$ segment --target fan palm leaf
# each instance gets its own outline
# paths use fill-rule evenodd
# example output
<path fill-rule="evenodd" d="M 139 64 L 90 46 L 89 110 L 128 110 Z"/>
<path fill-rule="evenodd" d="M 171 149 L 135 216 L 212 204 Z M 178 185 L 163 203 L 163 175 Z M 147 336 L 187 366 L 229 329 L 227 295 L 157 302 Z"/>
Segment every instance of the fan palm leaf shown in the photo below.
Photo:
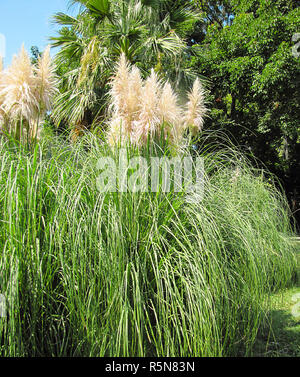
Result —
<path fill-rule="evenodd" d="M 55 102 L 54 119 L 58 122 L 65 120 L 71 125 L 78 122 L 85 117 L 85 110 L 90 110 L 94 113 L 98 112 L 96 105 L 104 100 L 109 89 L 107 84 L 113 72 L 114 64 L 123 53 L 129 62 L 137 64 L 143 74 L 148 75 L 149 67 L 157 66 L 156 72 L 170 78 L 183 76 L 179 68 L 185 48 L 185 43 L 181 35 L 182 25 L 186 22 L 193 22 L 195 16 L 192 11 L 190 1 L 176 1 L 109 0 L 72 0 L 70 4 L 79 6 L 79 13 L 75 18 L 58 12 L 52 20 L 62 26 L 58 36 L 51 38 L 53 46 L 60 47 L 56 60 L 59 66 L 65 66 L 65 61 L 70 61 L 72 73 L 72 80 L 67 79 L 70 77 L 67 68 L 61 82 L 61 93 Z M 173 71 L 169 67 L 174 67 Z"/>

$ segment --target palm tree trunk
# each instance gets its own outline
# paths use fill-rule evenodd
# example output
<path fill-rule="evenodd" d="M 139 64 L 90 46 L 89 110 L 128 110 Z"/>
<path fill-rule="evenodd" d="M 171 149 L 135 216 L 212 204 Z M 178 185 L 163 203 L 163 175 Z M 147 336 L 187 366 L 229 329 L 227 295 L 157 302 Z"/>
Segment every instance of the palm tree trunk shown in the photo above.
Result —
<path fill-rule="evenodd" d="M 90 110 L 88 109 L 86 109 L 83 116 L 82 120 L 78 121 L 74 126 L 71 133 L 71 140 L 72 142 L 76 142 L 77 141 L 79 137 L 83 136 L 84 133 L 88 130 L 89 130 L 92 123 L 92 114 Z"/>

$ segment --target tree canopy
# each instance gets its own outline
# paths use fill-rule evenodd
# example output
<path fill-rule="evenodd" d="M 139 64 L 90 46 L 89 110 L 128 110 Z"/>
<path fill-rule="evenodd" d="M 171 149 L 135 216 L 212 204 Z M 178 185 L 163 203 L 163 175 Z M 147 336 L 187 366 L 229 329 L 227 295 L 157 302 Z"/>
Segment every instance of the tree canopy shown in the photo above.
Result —
<path fill-rule="evenodd" d="M 279 177 L 290 195 L 300 189 L 300 174 L 299 157 L 300 153 L 299 90 L 299 58 L 293 55 L 293 35 L 298 31 L 300 15 L 300 10 L 294 1 L 272 1 L 262 0 L 260 1 L 230 1 L 210 2 L 221 9 L 218 15 L 213 11 L 211 16 L 208 16 L 207 31 L 192 46 L 193 56 L 188 65 L 208 78 L 210 82 L 211 119 L 206 124 L 206 128 L 221 129 L 231 135 L 235 140 Z M 200 1 L 200 6 L 205 2 Z"/>

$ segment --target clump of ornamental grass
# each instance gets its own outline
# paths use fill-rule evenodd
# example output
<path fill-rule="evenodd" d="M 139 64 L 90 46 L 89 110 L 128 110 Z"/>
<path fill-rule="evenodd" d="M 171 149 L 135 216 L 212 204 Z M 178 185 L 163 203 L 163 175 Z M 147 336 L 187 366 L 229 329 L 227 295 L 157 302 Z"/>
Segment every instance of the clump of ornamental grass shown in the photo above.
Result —
<path fill-rule="evenodd" d="M 38 58 L 37 64 L 33 65 L 23 45 L 18 55 L 15 55 L 11 65 L 0 73 L 0 102 L 2 118 L 0 120 L 2 129 L 7 131 L 12 136 L 21 141 L 34 141 L 38 136 L 41 124 L 47 111 L 51 110 L 51 102 L 54 95 L 57 91 L 57 81 L 50 55 L 50 47 L 48 46 L 42 56 Z"/>
<path fill-rule="evenodd" d="M 111 81 L 111 88 L 110 92 L 112 116 L 109 122 L 108 140 L 111 145 L 117 145 L 129 143 L 139 146 L 146 145 L 149 141 L 153 141 L 156 137 L 160 138 L 162 136 L 171 145 L 178 147 L 182 142 L 186 130 L 190 130 L 191 134 L 195 135 L 202 130 L 205 117 L 207 113 L 207 109 L 205 105 L 205 91 L 198 77 L 194 82 L 192 90 L 188 94 L 188 100 L 184 108 L 179 105 L 178 97 L 169 82 L 163 83 L 158 77 L 153 68 L 149 77 L 143 81 L 141 74 L 138 68 L 134 66 L 131 68 L 123 53 L 117 65 L 116 72 Z"/>
<path fill-rule="evenodd" d="M 23 149 L 12 148 L 8 141 L 0 140 L 0 291 L 7 299 L 7 316 L 0 319 L 0 356 L 65 356 L 154 357 L 235 356 L 250 355 L 253 343 L 268 311 L 268 298 L 271 292 L 292 285 L 296 266 L 290 221 L 286 200 L 271 181 L 267 182 L 263 172 L 253 169 L 235 150 L 210 146 L 208 139 L 197 153 L 204 159 L 205 173 L 203 199 L 187 203 L 185 192 L 165 191 L 160 185 L 157 191 L 100 192 L 97 187 L 97 179 L 105 167 L 99 164 L 99 156 L 105 156 L 118 163 L 118 149 L 102 144 L 95 136 L 88 134 L 74 145 L 67 144 L 58 138 L 42 139 L 30 154 Z M 135 155 L 136 149 L 128 145 L 128 153 Z"/>

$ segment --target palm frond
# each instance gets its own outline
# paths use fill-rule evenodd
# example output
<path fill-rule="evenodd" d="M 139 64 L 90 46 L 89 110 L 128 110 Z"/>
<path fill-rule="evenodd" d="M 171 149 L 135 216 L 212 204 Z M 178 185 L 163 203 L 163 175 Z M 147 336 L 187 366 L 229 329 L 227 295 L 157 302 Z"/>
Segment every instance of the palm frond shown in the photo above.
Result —
<path fill-rule="evenodd" d="M 51 23 L 57 24 L 65 26 L 75 26 L 78 22 L 78 20 L 77 19 L 62 12 L 57 12 L 59 13 L 54 14 L 51 19 Z"/>

